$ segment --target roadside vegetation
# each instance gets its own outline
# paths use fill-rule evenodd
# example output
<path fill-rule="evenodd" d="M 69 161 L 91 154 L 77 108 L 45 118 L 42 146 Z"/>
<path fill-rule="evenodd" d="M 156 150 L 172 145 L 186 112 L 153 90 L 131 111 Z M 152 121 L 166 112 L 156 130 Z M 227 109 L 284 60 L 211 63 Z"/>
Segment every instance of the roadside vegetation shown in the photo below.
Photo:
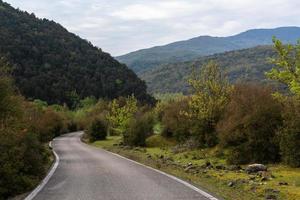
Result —
<path fill-rule="evenodd" d="M 192 89 L 190 96 L 179 94 L 156 95 L 159 99 L 155 105 L 149 105 L 137 100 L 136 96 L 119 97 L 113 100 L 103 99 L 98 99 L 94 97 L 74 98 L 69 109 L 67 105 L 49 105 L 45 102 L 40 100 L 28 100 L 21 96 L 15 86 L 6 63 L 1 59 L 0 85 L 0 200 L 31 190 L 44 176 L 51 164 L 51 155 L 47 146 L 48 142 L 61 134 L 78 130 L 85 130 L 84 140 L 92 145 L 112 151 L 159 169 L 184 179 L 226 199 L 300 199 L 300 92 L 299 66 L 300 60 L 300 44 L 285 46 L 279 41 L 274 39 L 275 49 L 278 55 L 271 60 L 275 68 L 265 75 L 272 80 L 278 81 L 287 88 L 286 93 L 280 93 L 270 86 L 243 82 L 233 85 L 228 80 L 224 73 L 216 62 L 209 62 L 199 70 L 194 70 L 188 81 Z M 250 165 L 258 162 L 261 165 Z"/>
<path fill-rule="evenodd" d="M 48 106 L 46 102 L 38 101 L 27 101 L 19 94 L 17 89 L 14 85 L 13 81 L 9 74 L 9 69 L 5 61 L 1 60 L 0 69 L 0 178 L 0 199 L 5 199 L 22 193 L 28 191 L 37 185 L 45 175 L 49 168 L 53 159 L 50 151 L 48 147 L 48 142 L 54 137 L 71 130 L 72 124 L 70 119 L 67 114 L 67 108 L 62 106 L 56 105 Z"/>
<path fill-rule="evenodd" d="M 188 180 L 228 199 L 300 199 L 300 182 L 300 135 L 299 112 L 300 82 L 299 78 L 300 44 L 294 46 L 290 45 L 286 46 L 274 38 L 275 50 L 278 55 L 271 60 L 274 67 L 266 76 L 272 80 L 278 81 L 289 89 L 283 95 L 270 86 L 252 83 L 239 83 L 232 86 L 216 62 L 210 62 L 202 67 L 200 71 L 194 70 L 188 82 L 193 90 L 191 95 L 185 96 L 176 94 L 173 99 L 169 93 L 166 98 L 162 97 L 154 107 L 140 104 L 133 96 L 126 98 L 118 98 L 111 102 L 101 100 L 84 111 L 80 110 L 85 115 L 76 123 L 84 125 L 86 130 L 92 130 L 94 119 L 100 120 L 107 135 L 106 139 L 95 141 L 95 135 L 104 133 L 88 131 L 86 137 L 93 141 L 92 145 L 99 146 L 126 156 Z M 258 162 L 261 165 L 250 165 Z"/>

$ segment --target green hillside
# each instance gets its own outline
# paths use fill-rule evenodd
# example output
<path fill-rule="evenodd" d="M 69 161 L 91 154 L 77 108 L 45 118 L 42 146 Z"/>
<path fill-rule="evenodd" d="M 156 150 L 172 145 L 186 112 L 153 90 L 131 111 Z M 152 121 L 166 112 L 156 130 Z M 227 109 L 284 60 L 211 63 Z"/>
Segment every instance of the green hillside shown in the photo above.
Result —
<path fill-rule="evenodd" d="M 66 103 L 70 105 L 74 99 L 81 99 L 88 96 L 93 96 L 97 98 L 106 98 L 111 99 L 120 96 L 127 96 L 133 94 L 140 100 L 150 102 L 153 98 L 146 93 L 146 84 L 138 78 L 135 73 L 100 49 L 94 46 L 89 42 L 69 32 L 59 24 L 49 20 L 36 18 L 35 15 L 15 9 L 8 4 L 0 1 L 0 56 L 7 59 L 13 67 L 13 75 L 20 92 L 28 98 L 44 100 L 51 104 L 56 103 L 62 104 Z"/>
<path fill-rule="evenodd" d="M 203 65 L 211 60 L 216 61 L 227 74 L 231 82 L 241 81 L 260 82 L 267 82 L 264 73 L 272 68 L 272 65 L 268 63 L 268 58 L 273 57 L 275 54 L 271 46 L 260 46 L 258 47 L 243 50 L 233 51 L 200 58 L 194 61 L 177 63 L 173 64 L 168 64 L 159 66 L 147 71 L 140 73 L 140 77 L 145 80 L 151 93 L 175 93 L 179 92 L 188 93 L 189 91 L 189 87 L 187 83 L 187 79 L 194 69 L 199 69 Z"/>
<path fill-rule="evenodd" d="M 285 43 L 295 43 L 300 37 L 300 27 L 279 27 L 281 28 L 269 29 L 254 29 L 235 35 L 227 37 L 221 37 L 201 36 L 184 41 L 180 41 L 166 45 L 140 50 L 116 58 L 121 62 L 127 64 L 130 68 L 139 73 L 141 73 L 159 65 L 163 64 L 181 62 L 190 61 L 202 56 L 206 56 L 229 51 L 251 48 L 260 45 L 272 45 L 272 37 L 275 36 Z"/>

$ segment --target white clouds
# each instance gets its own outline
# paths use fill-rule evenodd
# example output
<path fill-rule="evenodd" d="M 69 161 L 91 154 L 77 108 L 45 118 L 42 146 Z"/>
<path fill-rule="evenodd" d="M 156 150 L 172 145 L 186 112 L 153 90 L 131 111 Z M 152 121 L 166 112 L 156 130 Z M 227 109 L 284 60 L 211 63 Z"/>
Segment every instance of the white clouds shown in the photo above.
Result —
<path fill-rule="evenodd" d="M 202 35 L 213 35 L 222 36 L 235 34 L 242 31 L 253 28 L 265 28 L 290 25 L 300 26 L 299 9 L 300 5 L 300 1 L 296 0 L 194 0 L 99 0 L 54 0 L 50 1 L 46 0 L 6 0 L 14 6 L 26 11 L 36 13 L 37 16 L 52 19 L 60 23 L 65 26 L 70 30 L 91 41 L 96 45 L 109 52 L 115 55 L 121 54 L 138 49 L 158 45 Z"/>

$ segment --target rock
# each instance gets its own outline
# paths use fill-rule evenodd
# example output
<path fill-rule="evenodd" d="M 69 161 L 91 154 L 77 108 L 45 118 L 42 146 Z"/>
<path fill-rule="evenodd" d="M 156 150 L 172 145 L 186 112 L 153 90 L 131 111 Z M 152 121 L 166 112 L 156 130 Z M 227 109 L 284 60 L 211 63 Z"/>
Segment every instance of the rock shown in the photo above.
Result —
<path fill-rule="evenodd" d="M 265 197 L 266 200 L 277 200 L 277 198 L 278 200 L 277 195 L 271 194 L 267 194 Z"/>
<path fill-rule="evenodd" d="M 270 180 L 266 177 L 262 177 L 261 180 L 262 182 Z"/>
<path fill-rule="evenodd" d="M 207 160 L 205 164 L 206 166 L 207 167 L 212 166 L 212 164 L 208 161 Z"/>
<path fill-rule="evenodd" d="M 265 189 L 265 199 L 268 200 L 277 200 L 278 198 L 279 193 L 280 191 L 270 188 L 266 188 L 268 189 Z"/>
<path fill-rule="evenodd" d="M 227 168 L 223 165 L 216 165 L 215 168 L 219 170 L 225 170 Z"/>
<path fill-rule="evenodd" d="M 280 191 L 275 189 L 269 188 L 268 188 L 264 190 L 265 194 L 273 194 L 278 195 Z"/>
<path fill-rule="evenodd" d="M 267 171 L 267 167 L 265 165 L 261 164 L 251 164 L 253 165 L 248 165 L 246 169 L 246 172 L 249 173 L 256 173 L 262 171 Z"/>
<path fill-rule="evenodd" d="M 284 181 L 280 181 L 278 184 L 278 185 L 283 186 L 287 186 L 288 184 L 288 183 Z"/>
<path fill-rule="evenodd" d="M 229 187 L 233 187 L 235 184 L 235 182 L 231 181 L 227 184 Z"/>

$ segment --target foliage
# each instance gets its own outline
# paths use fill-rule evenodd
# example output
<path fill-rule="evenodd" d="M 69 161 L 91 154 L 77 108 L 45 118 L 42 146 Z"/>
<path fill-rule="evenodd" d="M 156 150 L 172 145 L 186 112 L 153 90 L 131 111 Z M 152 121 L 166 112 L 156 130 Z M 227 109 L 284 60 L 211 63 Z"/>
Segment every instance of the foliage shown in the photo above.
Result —
<path fill-rule="evenodd" d="M 284 103 L 283 118 L 284 119 L 283 126 L 279 131 L 280 143 L 280 148 L 283 162 L 293 167 L 300 167 L 300 103 L 298 98 L 290 98 Z"/>
<path fill-rule="evenodd" d="M 275 49 L 277 54 L 276 58 L 271 59 L 271 61 L 276 67 L 272 68 L 272 70 L 266 74 L 271 79 L 276 80 L 288 86 L 291 92 L 296 95 L 300 97 L 300 40 L 296 45 L 292 45 L 290 44 L 285 46 L 281 41 L 275 38 L 273 40 Z"/>
<path fill-rule="evenodd" d="M 188 117 L 184 114 L 188 109 L 188 97 L 183 99 L 169 102 L 168 104 L 163 107 L 161 115 L 162 116 L 161 123 L 162 121 L 163 130 L 162 135 L 165 137 L 173 137 L 179 142 L 183 142 L 188 139 L 191 135 L 189 128 L 190 128 L 190 125 Z"/>
<path fill-rule="evenodd" d="M 131 119 L 128 125 L 128 127 L 125 131 L 123 135 L 123 140 L 125 145 L 134 146 L 145 146 L 147 137 L 151 136 L 153 133 L 154 118 L 151 112 L 142 113 L 140 112 L 135 115 L 135 117 Z"/>
<path fill-rule="evenodd" d="M 273 65 L 268 62 L 267 58 L 275 56 L 275 52 L 271 46 L 259 46 L 254 48 L 232 51 L 198 58 L 194 60 L 185 62 L 179 62 L 160 65 L 153 68 L 153 69 L 142 72 L 139 75 L 142 79 L 146 81 L 148 87 L 148 91 L 153 94 L 158 93 L 176 93 L 191 94 L 191 88 L 187 82 L 188 78 L 196 66 L 196 70 L 200 70 L 202 66 L 211 61 L 218 63 L 223 72 L 226 73 L 230 83 L 247 82 L 272 83 L 274 82 L 268 80 L 265 76 L 265 72 L 270 71 Z"/>
<path fill-rule="evenodd" d="M 189 82 L 193 89 L 194 93 L 189 100 L 188 105 L 188 111 L 185 113 L 190 120 L 192 120 L 193 126 L 193 131 L 201 146 L 213 146 L 217 143 L 217 139 L 215 131 L 215 127 L 222 115 L 225 107 L 228 101 L 228 98 L 232 87 L 229 84 L 227 80 L 224 76 L 216 63 L 210 62 L 201 69 L 200 75 L 194 74 L 193 75 Z"/>
<path fill-rule="evenodd" d="M 138 107 L 137 106 L 137 101 L 135 97 L 133 96 L 129 96 L 131 97 L 127 97 L 125 100 L 122 98 L 113 100 L 110 105 L 110 111 L 107 116 L 107 118 L 109 125 L 111 129 L 116 129 L 120 130 L 121 135 L 125 131 L 128 126 L 134 115 L 137 111 Z"/>
<path fill-rule="evenodd" d="M 25 117 L 23 109 L 23 102 L 22 98 L 16 95 L 10 79 L 3 74 L 1 74 L 0 79 L 0 122 L 0 174 L 1 178 L 0 183 L 0 197 L 5 199 L 10 196 L 27 190 L 36 184 L 39 178 L 43 176 L 45 172 L 44 165 L 48 162 L 44 147 L 42 145 L 38 139 L 37 135 L 28 131 L 28 127 L 25 121 Z"/>
<path fill-rule="evenodd" d="M 237 85 L 232 93 L 223 118 L 218 124 L 218 129 L 220 142 L 223 146 L 232 148 L 232 151 L 229 155 L 228 160 L 230 163 L 241 164 L 252 162 L 261 162 L 265 163 L 277 161 L 279 160 L 279 146 L 276 137 L 276 133 L 282 123 L 281 114 L 281 106 L 272 96 L 272 91 L 268 88 L 255 85 Z"/>
<path fill-rule="evenodd" d="M 138 78 L 134 72 L 128 69 L 125 65 L 121 64 L 108 54 L 104 52 L 90 43 L 69 32 L 59 24 L 45 19 L 38 19 L 32 14 L 15 9 L 8 4 L 0 1 L 0 54 L 7 58 L 10 63 L 14 66 L 12 74 L 16 81 L 16 85 L 24 96 L 30 99 L 40 99 L 51 104 L 66 104 L 74 109 L 82 98 L 93 96 L 97 99 L 102 98 L 112 99 L 121 96 L 126 96 L 134 94 L 137 99 L 144 102 L 153 103 L 154 99 L 146 93 L 146 84 Z"/>
<path fill-rule="evenodd" d="M 87 130 L 87 134 L 91 143 L 92 142 L 99 140 L 105 140 L 107 135 L 107 126 L 104 121 L 99 119 L 95 119 L 90 125 L 88 129 Z"/>

